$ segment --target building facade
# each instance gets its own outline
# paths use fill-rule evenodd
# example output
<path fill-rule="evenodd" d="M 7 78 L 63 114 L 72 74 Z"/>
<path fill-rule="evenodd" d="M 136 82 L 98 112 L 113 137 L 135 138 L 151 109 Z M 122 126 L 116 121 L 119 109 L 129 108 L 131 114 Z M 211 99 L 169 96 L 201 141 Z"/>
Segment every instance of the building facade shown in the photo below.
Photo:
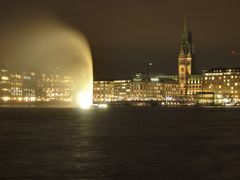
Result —
<path fill-rule="evenodd" d="M 203 92 L 211 92 L 217 94 L 222 94 L 224 98 L 231 100 L 236 102 L 240 100 L 240 68 L 213 68 L 203 73 Z"/>
<path fill-rule="evenodd" d="M 202 75 L 195 75 L 196 71 L 195 66 L 195 53 L 194 46 L 192 38 L 192 34 L 190 30 L 188 28 L 187 19 L 185 16 L 184 21 L 184 27 L 183 32 L 181 38 L 181 44 L 178 59 L 178 71 L 179 91 L 179 95 L 182 96 L 190 96 L 190 98 L 194 98 L 194 97 L 197 93 L 202 91 Z"/>
<path fill-rule="evenodd" d="M 11 71 L 7 69 L 1 69 L 0 74 L 1 81 L 0 82 L 0 103 L 20 103 L 43 102 L 72 102 L 73 100 L 72 86 L 73 82 L 70 76 L 65 75 L 58 72 L 54 72 L 46 74 L 46 73 L 23 72 Z"/>
<path fill-rule="evenodd" d="M 137 73 L 134 77 L 132 81 L 132 100 L 136 101 L 148 101 L 152 100 L 157 101 L 164 101 L 167 99 L 176 99 L 179 95 L 179 85 L 177 79 L 178 79 L 176 75 L 172 75 L 156 74 L 149 76 L 147 72 L 147 74 L 139 73 Z"/>
<path fill-rule="evenodd" d="M 0 93 L 1 101 L 4 102 L 10 101 L 11 97 L 11 96 L 12 92 L 11 94 L 12 89 L 11 86 L 11 82 L 10 78 L 11 78 L 9 71 L 6 69 L 1 69 L 0 74 L 1 81 L 0 82 Z"/>
<path fill-rule="evenodd" d="M 132 85 L 131 80 L 115 80 L 113 81 L 114 97 L 114 101 L 131 101 L 132 99 Z"/>
<path fill-rule="evenodd" d="M 201 75 L 192 75 L 188 78 L 187 87 L 187 96 L 191 98 L 195 98 L 197 93 L 202 92 L 203 90 L 202 86 L 202 82 L 203 76 Z"/>
<path fill-rule="evenodd" d="M 93 101 L 96 103 L 117 102 L 124 101 L 130 101 L 132 97 L 132 84 L 131 80 L 105 80 L 103 81 L 94 81 L 93 90 Z"/>
<path fill-rule="evenodd" d="M 167 99 L 175 99 L 179 96 L 178 86 L 179 86 L 177 81 L 170 79 L 160 79 L 155 77 L 148 79 L 139 76 L 134 78 L 131 80 L 112 80 L 98 81 L 94 81 L 93 98 L 95 103 L 117 102 L 136 101 L 163 101 Z"/>
<path fill-rule="evenodd" d="M 196 97 L 197 105 L 210 106 L 215 106 L 224 105 L 224 98 L 222 94 L 218 94 L 213 92 L 199 92 L 201 93 L 197 93 Z"/>
<path fill-rule="evenodd" d="M 96 103 L 103 103 L 110 102 L 114 101 L 115 97 L 114 99 L 114 89 L 113 80 L 105 80 L 101 81 L 94 81 L 93 88 L 93 102 Z"/>
<path fill-rule="evenodd" d="M 37 99 L 38 101 L 49 102 L 72 102 L 73 100 L 73 82 L 72 78 L 68 75 L 58 72 L 53 72 L 49 73 L 42 73 L 37 76 Z"/>
<path fill-rule="evenodd" d="M 161 83 L 154 81 L 147 80 L 144 80 L 140 81 L 133 81 L 132 84 L 132 101 L 156 101 L 161 100 L 163 99 L 162 95 L 161 91 L 162 93 L 163 88 Z"/>

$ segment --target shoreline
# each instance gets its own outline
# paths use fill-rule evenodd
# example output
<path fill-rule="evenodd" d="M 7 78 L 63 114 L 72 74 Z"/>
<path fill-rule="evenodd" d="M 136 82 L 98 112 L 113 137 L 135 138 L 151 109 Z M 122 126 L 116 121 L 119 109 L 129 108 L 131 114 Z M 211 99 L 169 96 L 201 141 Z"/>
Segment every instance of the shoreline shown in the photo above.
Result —
<path fill-rule="evenodd" d="M 108 108 L 116 108 L 126 107 L 143 108 L 153 107 L 164 108 L 202 108 L 220 108 L 224 109 L 235 108 L 235 109 L 240 108 L 240 106 L 234 106 L 216 105 L 188 105 L 184 104 L 180 105 L 143 105 L 125 104 L 107 104 Z M 52 109 L 50 108 L 63 109 L 68 109 L 66 108 L 73 109 L 82 109 L 77 105 L 53 104 L 40 104 L 42 105 L 36 104 L 0 104 L 0 109 L 9 108 L 9 109 L 12 108 L 33 109 L 37 108 L 41 109 L 47 108 Z M 96 105 L 100 105 L 98 104 L 93 104 L 91 108 L 89 109 L 101 109 Z"/>

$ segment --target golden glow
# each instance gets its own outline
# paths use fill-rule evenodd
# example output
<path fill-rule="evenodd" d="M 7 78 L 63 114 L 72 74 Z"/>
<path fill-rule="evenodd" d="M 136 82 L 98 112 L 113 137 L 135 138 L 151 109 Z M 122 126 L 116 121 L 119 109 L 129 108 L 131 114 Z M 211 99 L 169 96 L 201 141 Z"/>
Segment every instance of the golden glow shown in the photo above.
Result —
<path fill-rule="evenodd" d="M 1 79 L 4 80 L 8 80 L 10 79 L 6 76 L 2 76 Z"/>
<path fill-rule="evenodd" d="M 108 108 L 108 105 L 106 104 L 100 104 L 97 106 L 101 109 L 105 109 Z"/>
<path fill-rule="evenodd" d="M 42 75 L 43 81 L 42 83 L 44 88 L 46 82 L 50 84 L 48 89 L 43 91 L 46 93 L 46 97 L 41 97 L 40 100 L 47 101 L 66 101 L 75 100 L 74 104 L 78 103 L 81 108 L 86 108 L 91 106 L 92 102 L 93 71 L 92 62 L 92 57 L 89 45 L 87 40 L 83 34 L 77 30 L 69 26 L 62 22 L 57 18 L 45 14 L 42 16 L 36 16 L 19 18 L 17 22 L 25 25 L 21 25 L 16 29 L 11 25 L 16 23 L 11 21 L 6 29 L 8 28 L 6 42 L 1 42 L 5 44 L 4 48 L 9 49 L 5 52 L 15 52 L 13 53 L 4 53 L 4 59 L 9 59 L 8 65 L 22 69 L 31 70 L 30 75 L 25 75 L 13 74 L 13 77 L 26 80 L 34 80 L 35 73 L 31 71 L 37 67 L 40 70 L 47 71 Z M 48 67 L 55 69 L 56 65 L 60 73 L 65 72 L 64 78 L 58 75 L 53 77 L 49 76 L 47 72 L 49 71 Z M 55 84 L 61 84 L 69 88 L 66 93 L 58 87 L 54 87 Z M 39 99 L 29 97 L 22 100 L 24 101 L 35 101 Z M 0 76 L 0 80 L 11 80 L 11 77 Z M 25 32 L 24 34 L 14 32 Z M 19 43 L 15 43 L 17 38 Z M 72 97 L 68 97 L 70 93 Z"/>
<path fill-rule="evenodd" d="M 93 97 L 92 92 L 92 87 L 89 87 L 89 89 L 87 89 L 84 91 L 79 92 L 78 96 L 77 101 L 81 109 L 89 109 L 91 107 L 92 103 L 92 95 Z"/>
<path fill-rule="evenodd" d="M 2 97 L 2 100 L 5 102 L 10 101 L 10 97 Z"/>

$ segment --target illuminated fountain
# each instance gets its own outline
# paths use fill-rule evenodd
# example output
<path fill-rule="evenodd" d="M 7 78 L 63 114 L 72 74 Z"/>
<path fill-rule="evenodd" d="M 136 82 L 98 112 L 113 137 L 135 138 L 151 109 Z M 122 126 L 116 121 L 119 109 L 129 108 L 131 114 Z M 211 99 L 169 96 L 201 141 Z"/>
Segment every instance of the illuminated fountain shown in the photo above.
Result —
<path fill-rule="evenodd" d="M 91 54 L 90 49 L 86 40 L 83 35 L 79 35 L 78 44 L 80 53 L 79 61 L 80 59 L 79 66 L 74 70 L 76 71 L 73 71 L 75 79 L 75 87 L 74 89 L 76 90 L 75 95 L 76 93 L 77 102 L 80 106 L 83 109 L 87 109 L 92 105 L 93 101 L 93 75 L 92 58 Z"/>
<path fill-rule="evenodd" d="M 58 67 L 69 74 L 73 78 L 74 82 L 72 87 L 75 101 L 81 108 L 86 109 L 92 105 L 93 87 L 93 78 L 92 57 L 88 43 L 85 37 L 79 32 L 55 19 L 44 17 L 46 18 L 24 20 L 24 23 L 18 20 L 19 26 L 14 25 L 12 29 L 11 27 L 5 28 L 9 30 L 5 34 L 7 38 L 6 45 L 7 52 L 15 52 L 13 53 L 6 53 L 3 58 L 8 60 L 10 65 L 21 67 L 25 70 L 28 69 L 33 70 L 40 70 L 47 71 L 47 67 Z"/>

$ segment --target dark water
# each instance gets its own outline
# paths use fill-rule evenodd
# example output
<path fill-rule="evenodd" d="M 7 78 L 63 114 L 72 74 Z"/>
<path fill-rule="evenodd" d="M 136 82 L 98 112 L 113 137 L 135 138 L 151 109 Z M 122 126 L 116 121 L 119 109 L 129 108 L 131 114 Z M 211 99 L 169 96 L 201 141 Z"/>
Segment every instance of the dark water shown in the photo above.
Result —
<path fill-rule="evenodd" d="M 84 179 L 146 179 L 177 180 L 240 179 L 240 109 L 213 109 L 209 108 L 201 109 L 181 108 L 173 109 L 153 107 L 149 108 L 133 108 L 125 107 L 100 110 L 81 111 L 77 109 L 0 109 L 0 179 Z"/>

